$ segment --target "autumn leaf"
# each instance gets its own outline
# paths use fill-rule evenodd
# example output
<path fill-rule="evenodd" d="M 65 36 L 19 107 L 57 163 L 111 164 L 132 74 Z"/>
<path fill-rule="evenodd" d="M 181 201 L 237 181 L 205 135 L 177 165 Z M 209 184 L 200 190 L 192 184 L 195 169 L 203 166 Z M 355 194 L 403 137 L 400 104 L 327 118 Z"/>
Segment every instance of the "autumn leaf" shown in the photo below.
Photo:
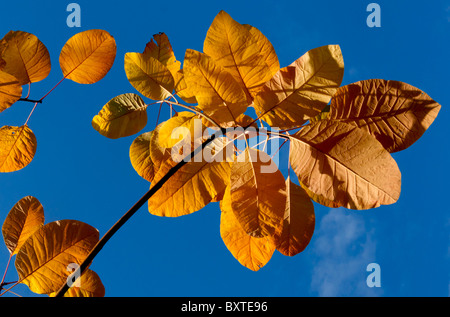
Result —
<path fill-rule="evenodd" d="M 181 62 L 176 60 L 173 50 L 167 35 L 164 33 L 154 34 L 150 42 L 147 43 L 145 49 L 143 53 L 146 57 L 150 57 L 154 58 L 162 63 L 171 72 L 173 76 L 180 70 Z"/>
<path fill-rule="evenodd" d="M 125 137 L 135 134 L 142 130 L 147 125 L 147 106 L 140 96 L 132 93 L 126 93 L 111 99 L 93 119 L 92 124 L 93 128 L 103 135 L 109 138 L 114 139 Z"/>
<path fill-rule="evenodd" d="M 151 135 L 149 141 L 149 146 L 150 158 L 154 166 L 155 175 L 163 163 L 171 158 L 171 149 L 160 146 L 160 142 L 159 133 L 161 129 L 165 122 L 162 122 L 156 126 Z"/>
<path fill-rule="evenodd" d="M 151 214 L 168 217 L 176 217 L 189 214 L 199 210 L 222 194 L 229 182 L 230 168 L 232 157 L 228 158 L 230 153 L 227 153 L 227 144 L 225 138 L 218 138 L 213 141 L 182 167 L 164 183 L 160 189 L 148 200 L 148 207 Z M 152 186 L 165 176 L 176 164 L 172 159 L 168 159 L 161 164 L 160 168 L 153 181 Z"/>
<path fill-rule="evenodd" d="M 238 261 L 242 265 L 253 271 L 257 271 L 268 263 L 272 256 L 275 250 L 275 243 L 272 237 L 270 236 L 259 238 L 247 234 L 237 219 L 231 207 L 230 189 L 228 186 L 223 199 L 220 203 L 221 214 L 220 223 L 220 234 L 223 241 L 227 248 Z"/>
<path fill-rule="evenodd" d="M 353 209 L 364 209 L 373 208 L 383 205 L 395 203 L 399 198 L 401 186 L 401 174 L 395 161 L 391 156 L 373 136 L 355 126 L 339 122 L 332 122 L 324 120 L 306 126 L 291 137 L 290 162 L 300 182 L 313 193 L 325 199 L 321 202 L 333 202 L 333 206 L 340 206 Z"/>
<path fill-rule="evenodd" d="M 294 256 L 304 250 L 309 243 L 313 235 L 315 224 L 314 206 L 310 198 L 303 188 L 293 183 L 288 176 L 286 183 L 286 187 L 287 197 L 286 208 L 284 216 L 283 226 L 278 230 L 274 236 L 274 240 L 278 251 L 284 255 L 289 256 Z"/>
<path fill-rule="evenodd" d="M 65 297 L 104 297 L 105 293 L 105 289 L 103 284 L 100 278 L 97 273 L 87 268 L 84 273 L 75 281 L 73 286 L 68 289 L 64 296 Z M 55 297 L 58 292 L 54 292 L 49 294 L 50 297 Z"/>
<path fill-rule="evenodd" d="M 22 87 L 18 80 L 13 76 L 5 72 L 0 71 L 0 112 L 1 112 L 8 108 L 17 101 L 19 100 L 22 94 Z"/>
<path fill-rule="evenodd" d="M 328 120 L 345 122 L 359 127 L 374 136 L 390 152 L 396 152 L 406 149 L 421 137 L 437 116 L 441 106 L 421 90 L 403 82 L 378 79 L 370 79 L 361 81 L 341 87 L 332 98 Z"/>
<path fill-rule="evenodd" d="M 29 286 L 30 290 L 35 293 L 42 294 L 48 294 L 58 291 L 66 281 L 71 272 L 67 270 L 68 265 L 74 263 L 79 265 L 87 256 L 89 252 L 97 242 L 99 238 L 99 234 L 97 230 L 89 225 L 79 221 L 73 220 L 62 220 L 46 224 L 29 237 L 18 252 L 15 264 L 19 277 L 19 281 Z"/>
<path fill-rule="evenodd" d="M 145 55 L 141 53 L 126 53 L 125 55 L 124 64 L 126 75 L 131 85 L 138 91 L 145 96 L 153 100 L 163 100 L 171 96 L 174 88 L 174 80 L 172 75 L 168 68 L 165 66 L 158 60 L 150 56 Z"/>
<path fill-rule="evenodd" d="M 143 178 L 148 181 L 152 182 L 155 172 L 155 167 L 151 159 L 150 152 L 150 142 L 151 136 L 153 132 L 151 131 L 142 134 L 135 139 L 132 143 L 130 147 L 129 154 L 131 163 L 136 172 Z"/>
<path fill-rule="evenodd" d="M 189 87 L 188 87 L 184 78 L 184 71 L 185 70 L 181 69 L 180 70 L 173 74 L 175 87 L 174 88 L 176 93 L 181 99 L 187 103 L 195 104 L 197 101 L 195 97 L 195 95 Z"/>
<path fill-rule="evenodd" d="M 37 230 L 44 225 L 44 211 L 43 207 L 37 198 L 30 196 L 26 196 L 17 202 L 9 212 L 2 227 L 2 232 L 5 243 L 12 256 L 13 255 L 17 254 L 19 250 L 26 240 Z"/>
<path fill-rule="evenodd" d="M 51 62 L 49 52 L 45 46 L 35 35 L 21 31 L 9 31 L 0 42 L 0 46 L 1 56 L 5 63 L 3 71 L 12 75 L 19 81 L 20 85 L 23 85 L 40 81 L 47 77 L 51 70 Z"/>
<path fill-rule="evenodd" d="M 338 45 L 327 45 L 309 51 L 290 65 L 281 69 L 264 85 L 255 98 L 254 107 L 258 117 L 267 122 L 270 126 L 282 129 L 287 129 L 299 127 L 309 119 L 318 115 L 329 102 L 332 96 L 336 91 L 341 83 L 343 76 L 343 69 L 344 65 L 341 51 Z"/>
<path fill-rule="evenodd" d="M 71 37 L 65 44 L 60 52 L 59 61 L 64 77 L 81 84 L 90 84 L 95 83 L 102 79 L 110 70 L 114 62 L 116 55 L 116 44 L 114 39 L 107 31 L 94 29 L 78 33 Z"/>
<path fill-rule="evenodd" d="M 20 126 L 22 127 L 6 126 L 0 127 L 0 172 L 12 172 L 20 170 L 29 164 L 32 160 L 35 154 L 37 146 L 36 138 L 33 132 L 27 125 Z"/>
<path fill-rule="evenodd" d="M 203 136 L 204 127 L 202 123 L 202 119 L 200 118 L 194 113 L 187 111 L 183 111 L 164 122 L 159 131 L 158 141 L 161 147 L 166 148 L 171 148 L 181 141 L 188 137 L 190 143 L 194 143 L 196 139 L 199 140 L 197 145 L 201 145 L 201 141 Z"/>
<path fill-rule="evenodd" d="M 210 57 L 197 51 L 188 49 L 186 51 L 184 63 L 184 74 L 186 82 L 189 88 L 195 96 L 198 103 L 197 108 L 221 126 L 225 127 L 234 125 L 237 117 L 246 111 L 248 104 L 243 90 L 231 75 L 220 66 L 215 63 Z"/>
<path fill-rule="evenodd" d="M 220 11 L 213 21 L 207 32 L 203 48 L 204 53 L 210 56 L 217 64 L 227 70 L 241 87 L 246 95 L 248 104 L 250 104 L 252 99 L 252 91 L 257 90 L 272 77 L 273 64 L 269 66 L 275 54 L 272 47 L 267 44 L 268 40 L 263 38 L 256 30 L 251 31 L 249 26 L 244 26 L 233 20 L 229 14 L 224 11 Z"/>
<path fill-rule="evenodd" d="M 231 166 L 230 185 L 230 191 L 231 207 L 238 221 L 241 225 L 246 233 L 252 236 L 259 237 L 273 235 L 276 229 L 282 225 L 286 206 L 286 192 L 285 179 L 274 162 L 270 158 L 267 153 L 250 148 L 246 148 L 236 159 Z"/>

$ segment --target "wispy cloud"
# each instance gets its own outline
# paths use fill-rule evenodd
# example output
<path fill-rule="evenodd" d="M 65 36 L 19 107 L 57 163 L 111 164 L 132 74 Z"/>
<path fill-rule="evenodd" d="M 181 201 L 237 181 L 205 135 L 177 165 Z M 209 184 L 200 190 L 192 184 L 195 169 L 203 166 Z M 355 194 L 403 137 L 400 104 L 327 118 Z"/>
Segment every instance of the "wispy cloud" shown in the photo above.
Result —
<path fill-rule="evenodd" d="M 313 275 L 311 285 L 312 290 L 320 296 L 371 296 L 380 295 L 383 290 L 369 288 L 366 283 L 366 279 L 369 274 L 366 270 L 368 264 L 375 261 L 376 242 L 372 239 L 374 235 L 372 231 L 367 231 L 366 225 L 361 214 L 357 214 L 344 209 L 330 209 L 330 211 L 323 217 L 315 234 L 317 238 L 314 243 L 313 249 L 317 258 L 313 271 Z"/>

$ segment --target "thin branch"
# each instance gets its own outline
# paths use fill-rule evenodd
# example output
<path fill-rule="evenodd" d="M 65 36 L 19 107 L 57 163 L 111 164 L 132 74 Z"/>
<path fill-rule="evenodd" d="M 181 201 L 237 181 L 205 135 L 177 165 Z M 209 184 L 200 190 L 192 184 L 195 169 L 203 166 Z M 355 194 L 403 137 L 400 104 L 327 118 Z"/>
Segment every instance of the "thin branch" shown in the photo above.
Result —
<path fill-rule="evenodd" d="M 29 102 L 36 103 L 42 103 L 42 100 L 38 100 L 28 99 L 28 97 L 24 98 L 19 98 L 19 101 Z"/>

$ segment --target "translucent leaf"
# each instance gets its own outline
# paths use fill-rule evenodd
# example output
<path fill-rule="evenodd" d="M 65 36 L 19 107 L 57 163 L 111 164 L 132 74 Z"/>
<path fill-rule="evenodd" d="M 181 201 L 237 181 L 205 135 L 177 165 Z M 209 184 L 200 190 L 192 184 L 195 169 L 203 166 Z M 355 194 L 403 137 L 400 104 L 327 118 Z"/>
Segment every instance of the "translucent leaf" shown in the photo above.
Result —
<path fill-rule="evenodd" d="M 295 184 L 288 178 L 286 182 L 287 199 L 283 225 L 282 230 L 278 230 L 274 236 L 275 243 L 279 252 L 287 256 L 293 256 L 303 251 L 309 243 L 313 235 L 315 224 L 314 206 L 310 198 L 303 188 Z"/>
<path fill-rule="evenodd" d="M 251 91 L 257 89 L 272 77 L 271 69 L 267 63 L 268 58 L 267 53 L 268 45 L 262 50 L 262 40 L 255 36 L 256 31 L 250 32 L 249 27 L 240 24 L 231 18 L 228 13 L 221 11 L 215 18 L 208 30 L 204 43 L 203 52 L 208 55 L 219 65 L 223 67 L 232 74 L 238 84 L 243 88 L 248 100 L 249 105 L 251 102 Z M 261 55 L 263 52 L 266 56 Z"/>
<path fill-rule="evenodd" d="M 155 215 L 169 217 L 176 217 L 189 214 L 199 210 L 218 197 L 224 190 L 229 182 L 230 166 L 232 159 L 227 159 L 226 140 L 222 138 L 218 138 L 212 142 L 201 152 L 182 167 L 164 183 L 160 189 L 149 199 L 148 204 L 149 212 Z M 163 162 L 153 181 L 152 186 L 158 183 L 159 180 L 165 176 L 176 163 L 171 158 Z"/>
<path fill-rule="evenodd" d="M 126 75 L 129 81 L 134 88 L 142 94 L 147 97 L 154 100 L 163 100 L 171 96 L 174 88 L 174 79 L 168 68 L 155 58 L 139 53 L 126 53 L 124 62 Z"/>
<path fill-rule="evenodd" d="M 17 101 L 19 100 L 22 94 L 22 87 L 18 80 L 13 76 L 5 72 L 0 71 L 0 112 L 1 112 L 8 108 Z"/>
<path fill-rule="evenodd" d="M 62 49 L 59 57 L 59 61 L 64 77 L 81 84 L 90 84 L 100 81 L 109 72 L 114 62 L 116 55 L 116 44 L 114 39 L 107 31 L 94 29 L 81 32 L 74 35 L 66 42 Z"/>
<path fill-rule="evenodd" d="M 35 154 L 37 146 L 36 137 L 30 128 L 26 125 L 20 127 L 4 126 L 0 129 L 0 172 L 12 172 L 20 170 L 29 164 L 32 160 Z"/>
<path fill-rule="evenodd" d="M 35 35 L 21 31 L 11 31 L 5 35 L 5 36 L 0 43 L 0 51 L 2 51 L 2 58 L 6 63 L 3 69 L 3 71 L 12 75 L 18 80 L 21 85 L 40 81 L 47 77 L 51 70 L 51 62 L 49 52 L 45 46 Z"/>
<path fill-rule="evenodd" d="M 140 96 L 132 93 L 127 93 L 118 96 L 110 100 L 92 120 L 92 124 L 93 128 L 103 135 L 109 138 L 114 139 L 125 137 L 135 134 L 142 130 L 147 125 L 147 106 Z"/>
<path fill-rule="evenodd" d="M 161 146 L 159 140 L 159 134 L 160 130 L 164 124 L 164 121 L 157 126 L 155 128 L 152 132 L 149 142 L 149 148 L 151 161 L 153 162 L 155 174 L 159 169 L 162 164 L 166 161 L 171 158 L 171 148 L 166 148 Z"/>
<path fill-rule="evenodd" d="M 17 253 L 25 241 L 37 230 L 44 225 L 44 211 L 43 207 L 37 198 L 30 196 L 26 196 L 17 202 L 9 212 L 2 227 L 2 232 L 5 243 L 12 256 Z"/>
<path fill-rule="evenodd" d="M 103 284 L 100 278 L 97 273 L 89 269 L 87 269 L 81 276 L 81 277 L 74 281 L 74 285 L 68 289 L 64 295 L 64 297 L 104 297 L 105 293 L 105 289 Z M 54 292 L 49 294 L 50 297 L 55 297 L 58 292 Z"/>
<path fill-rule="evenodd" d="M 259 237 L 273 235 L 276 229 L 282 226 L 286 205 L 286 191 L 285 180 L 283 176 L 276 165 L 265 152 L 260 151 L 250 148 L 246 148 L 237 158 L 233 163 L 231 168 L 230 185 L 230 196 L 232 209 L 237 219 L 246 233 L 252 236 Z"/>
<path fill-rule="evenodd" d="M 391 156 L 373 136 L 355 126 L 345 123 L 323 120 L 306 126 L 291 138 L 290 162 L 302 185 L 319 197 L 324 198 L 318 203 L 331 202 L 333 207 L 340 206 L 353 209 L 367 209 L 394 203 L 398 200 L 401 188 L 401 174 L 395 161 Z"/>
<path fill-rule="evenodd" d="M 19 277 L 20 282 L 28 285 L 31 291 L 40 294 L 48 294 L 58 291 L 67 280 L 67 278 L 72 272 L 68 270 L 68 265 L 74 263 L 80 265 L 97 242 L 99 238 L 99 234 L 97 230 L 91 226 L 82 222 L 73 220 L 62 220 L 46 224 L 33 234 L 23 245 L 17 255 L 15 264 Z"/>
<path fill-rule="evenodd" d="M 426 94 L 417 88 L 402 82 L 377 79 L 370 79 L 344 86 L 339 89 L 332 99 L 330 107 L 329 120 L 346 122 L 360 127 L 377 138 L 389 152 L 396 152 L 406 149 L 421 137 L 437 116 L 441 106 Z"/>
<path fill-rule="evenodd" d="M 166 66 L 173 75 L 180 70 L 181 62 L 176 60 L 172 47 L 168 38 L 165 33 L 154 34 L 152 40 L 147 44 L 143 54 L 149 57 L 153 57 L 159 61 L 165 66 Z"/>
<path fill-rule="evenodd" d="M 270 126 L 282 129 L 287 129 L 299 127 L 309 119 L 318 115 L 329 102 L 332 96 L 336 91 L 341 83 L 343 77 L 344 69 L 342 54 L 338 45 L 327 45 L 309 51 L 290 65 L 281 69 L 264 85 L 255 98 L 254 107 L 258 117 L 267 122 Z"/>
<path fill-rule="evenodd" d="M 150 142 L 151 136 L 153 132 L 146 132 L 137 137 L 132 143 L 130 147 L 129 154 L 131 163 L 136 172 L 143 178 L 147 181 L 152 182 L 155 172 L 155 167 L 151 159 L 150 152 Z"/>
<path fill-rule="evenodd" d="M 171 148 L 181 141 L 187 137 L 190 137 L 191 142 L 193 142 L 197 139 L 201 140 L 203 134 L 204 128 L 201 119 L 194 113 L 186 111 L 183 111 L 164 122 L 159 131 L 158 141 L 161 147 L 166 148 Z"/>
<path fill-rule="evenodd" d="M 188 103 L 197 103 L 197 101 L 194 94 L 190 88 L 188 87 L 184 78 L 184 72 L 181 68 L 180 70 L 173 74 L 174 79 L 175 83 L 175 91 L 178 96 L 184 101 Z"/>
<path fill-rule="evenodd" d="M 242 265 L 253 271 L 257 271 L 269 262 L 275 250 L 275 244 L 273 238 L 270 236 L 259 238 L 248 235 L 243 229 L 240 223 L 237 219 L 231 207 L 230 192 L 228 186 L 223 199 L 220 203 L 221 214 L 220 225 L 220 232 L 222 240 L 228 249 L 239 262 Z"/>
<path fill-rule="evenodd" d="M 223 127 L 234 125 L 237 117 L 246 111 L 248 104 L 243 90 L 231 75 L 221 67 L 214 62 L 210 57 L 202 53 L 188 49 L 186 51 L 184 63 L 184 73 L 186 82 L 189 88 L 194 94 L 198 103 L 198 109 L 202 111 L 216 122 Z"/>

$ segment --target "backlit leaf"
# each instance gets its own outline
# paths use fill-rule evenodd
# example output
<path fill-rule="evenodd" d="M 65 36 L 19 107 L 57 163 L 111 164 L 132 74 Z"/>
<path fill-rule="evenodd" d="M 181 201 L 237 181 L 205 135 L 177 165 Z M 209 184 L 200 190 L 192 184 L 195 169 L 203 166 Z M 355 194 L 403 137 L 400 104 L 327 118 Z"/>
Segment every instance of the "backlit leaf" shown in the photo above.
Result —
<path fill-rule="evenodd" d="M 134 88 L 142 94 L 147 97 L 154 100 L 163 100 L 171 96 L 174 88 L 174 79 L 168 68 L 155 58 L 139 53 L 126 53 L 124 62 L 126 75 L 129 81 Z"/>
<path fill-rule="evenodd" d="M 92 126 L 101 134 L 109 138 L 114 139 L 125 137 L 135 134 L 142 130 L 147 125 L 147 106 L 140 96 L 132 93 L 127 93 L 118 96 L 110 100 L 92 120 Z"/>
<path fill-rule="evenodd" d="M 64 297 L 104 297 L 105 293 L 105 289 L 103 284 L 100 278 L 97 273 L 87 268 L 83 274 L 82 274 L 80 278 L 75 281 L 73 286 L 68 289 L 64 295 Z M 50 297 L 55 297 L 58 292 L 54 292 L 49 294 Z"/>
<path fill-rule="evenodd" d="M 223 199 L 220 203 L 221 214 L 220 227 L 220 233 L 223 241 L 227 248 L 238 261 L 242 265 L 253 271 L 257 271 L 269 262 L 275 250 L 275 244 L 273 238 L 270 236 L 259 238 L 249 235 L 245 232 L 240 223 L 237 219 L 231 207 L 230 191 L 228 186 Z"/>
<path fill-rule="evenodd" d="M 10 107 L 14 103 L 19 100 L 22 94 L 22 87 L 18 80 L 13 76 L 5 72 L 0 71 L 0 112 L 1 112 Z"/>
<path fill-rule="evenodd" d="M 155 173 L 155 168 L 150 155 L 150 139 L 153 132 L 146 132 L 137 137 L 132 143 L 130 147 L 129 154 L 131 163 L 136 172 L 143 178 L 150 182 L 152 181 Z"/>
<path fill-rule="evenodd" d="M 15 264 L 19 277 L 20 282 L 28 285 L 31 291 L 40 294 L 48 294 L 59 290 L 62 285 L 67 282 L 67 277 L 72 273 L 67 267 L 73 263 L 80 265 L 97 242 L 99 238 L 99 232 L 91 226 L 82 222 L 73 220 L 62 220 L 46 224 L 33 234 L 23 245 L 17 255 Z"/>
<path fill-rule="evenodd" d="M 293 256 L 303 251 L 309 243 L 313 235 L 315 224 L 314 206 L 310 198 L 303 188 L 295 184 L 288 178 L 286 182 L 287 199 L 283 225 L 282 230 L 278 230 L 274 236 L 275 241 L 278 251 L 287 256 Z"/>
<path fill-rule="evenodd" d="M 286 191 L 285 180 L 283 176 L 276 165 L 265 152 L 259 151 L 254 149 L 246 148 L 237 158 L 233 163 L 231 168 L 230 185 L 230 196 L 232 209 L 237 219 L 241 224 L 245 232 L 251 236 L 260 237 L 274 234 L 276 229 L 282 225 L 286 206 Z"/>
<path fill-rule="evenodd" d="M 94 29 L 81 32 L 74 35 L 66 42 L 62 49 L 59 57 L 59 61 L 64 77 L 81 84 L 91 84 L 99 81 L 109 72 L 114 62 L 116 55 L 116 44 L 114 39 L 107 31 Z"/>
<path fill-rule="evenodd" d="M 223 127 L 233 125 L 237 117 L 246 111 L 248 104 L 243 90 L 231 75 L 220 66 L 215 63 L 210 57 L 202 53 L 188 49 L 186 51 L 184 63 L 184 73 L 186 82 L 189 88 L 194 94 L 198 103 L 198 109 L 202 111 L 216 122 Z"/>
<path fill-rule="evenodd" d="M 17 253 L 25 241 L 37 230 L 44 225 L 44 210 L 39 200 L 31 196 L 26 196 L 17 202 L 9 212 L 2 227 L 2 232 L 5 243 L 12 256 Z"/>
<path fill-rule="evenodd" d="M 184 72 L 181 68 L 180 70 L 173 74 L 175 85 L 175 91 L 178 96 L 183 100 L 188 103 L 197 103 L 197 101 L 194 94 L 190 88 L 188 87 L 184 78 Z"/>
<path fill-rule="evenodd" d="M 389 152 L 396 152 L 406 149 L 421 137 L 437 116 L 441 106 L 419 89 L 405 83 L 391 80 L 372 79 L 357 82 L 340 88 L 334 96 L 331 102 L 329 120 L 341 121 L 355 125 L 363 129 L 377 138 Z"/>
<path fill-rule="evenodd" d="M 157 126 L 155 128 L 152 132 L 149 142 L 149 148 L 151 161 L 153 162 L 155 174 L 159 169 L 162 164 L 167 160 L 171 158 L 171 148 L 166 148 L 161 146 L 159 140 L 159 132 L 164 124 L 164 121 Z"/>
<path fill-rule="evenodd" d="M 144 51 L 143 54 L 149 57 L 153 57 L 159 61 L 165 66 L 166 66 L 173 75 L 180 70 L 181 62 L 176 60 L 172 47 L 168 38 L 165 33 L 154 34 L 152 41 L 148 42 Z"/>
<path fill-rule="evenodd" d="M 49 52 L 45 46 L 35 35 L 21 31 L 10 31 L 5 35 L 0 44 L 2 52 L 2 58 L 6 63 L 3 69 L 3 71 L 12 75 L 18 80 L 21 85 L 40 81 L 47 77 L 51 70 L 51 62 Z"/>
<path fill-rule="evenodd" d="M 333 202 L 333 207 L 340 206 L 353 209 L 366 209 L 394 203 L 398 200 L 401 188 L 401 174 L 395 161 L 377 140 L 366 132 L 353 125 L 337 122 L 322 120 L 304 127 L 303 129 L 291 137 L 290 162 L 302 185 L 318 196 L 324 198 L 321 202 Z"/>
<path fill-rule="evenodd" d="M 183 111 L 174 116 L 165 122 L 164 123 L 159 131 L 159 136 L 158 140 L 161 147 L 167 148 L 171 148 L 179 142 L 189 136 L 192 143 L 196 139 L 200 139 L 202 138 L 204 127 L 203 129 L 202 119 L 200 118 L 194 113 L 187 111 Z"/>
<path fill-rule="evenodd" d="M 33 131 L 26 125 L 20 127 L 8 126 L 3 126 L 0 130 L 0 172 L 13 172 L 21 169 L 28 165 L 32 160 L 35 154 L 37 146 L 36 138 Z"/>
<path fill-rule="evenodd" d="M 200 152 L 165 182 L 159 190 L 149 199 L 148 204 L 149 212 L 155 215 L 169 217 L 176 217 L 189 214 L 199 210 L 212 201 L 217 199 L 218 195 L 222 194 L 229 182 L 230 168 L 231 163 L 227 158 L 226 144 L 224 138 L 218 138 L 213 141 L 201 152 Z M 168 173 L 171 168 L 177 164 L 171 159 L 163 162 L 153 181 L 152 186 Z"/>
<path fill-rule="evenodd" d="M 243 89 L 248 99 L 248 103 L 251 104 L 251 91 L 258 89 L 272 77 L 271 67 L 267 64 L 268 56 L 272 53 L 267 54 L 270 47 L 267 46 L 263 49 L 264 44 L 262 40 L 250 32 L 249 27 L 240 24 L 231 18 L 228 13 L 221 11 L 215 18 L 208 30 L 204 43 L 203 52 L 212 57 L 213 60 L 232 74 L 236 81 Z M 261 55 L 263 52 L 266 56 Z"/>
<path fill-rule="evenodd" d="M 261 118 L 273 127 L 277 127 L 281 129 L 287 129 L 297 127 L 305 123 L 308 119 L 317 116 L 327 104 L 340 85 L 343 77 L 343 61 L 342 54 L 338 45 L 327 45 L 309 51 L 290 65 L 279 70 L 270 81 L 265 84 L 255 98 L 254 107 L 259 118 Z"/>

